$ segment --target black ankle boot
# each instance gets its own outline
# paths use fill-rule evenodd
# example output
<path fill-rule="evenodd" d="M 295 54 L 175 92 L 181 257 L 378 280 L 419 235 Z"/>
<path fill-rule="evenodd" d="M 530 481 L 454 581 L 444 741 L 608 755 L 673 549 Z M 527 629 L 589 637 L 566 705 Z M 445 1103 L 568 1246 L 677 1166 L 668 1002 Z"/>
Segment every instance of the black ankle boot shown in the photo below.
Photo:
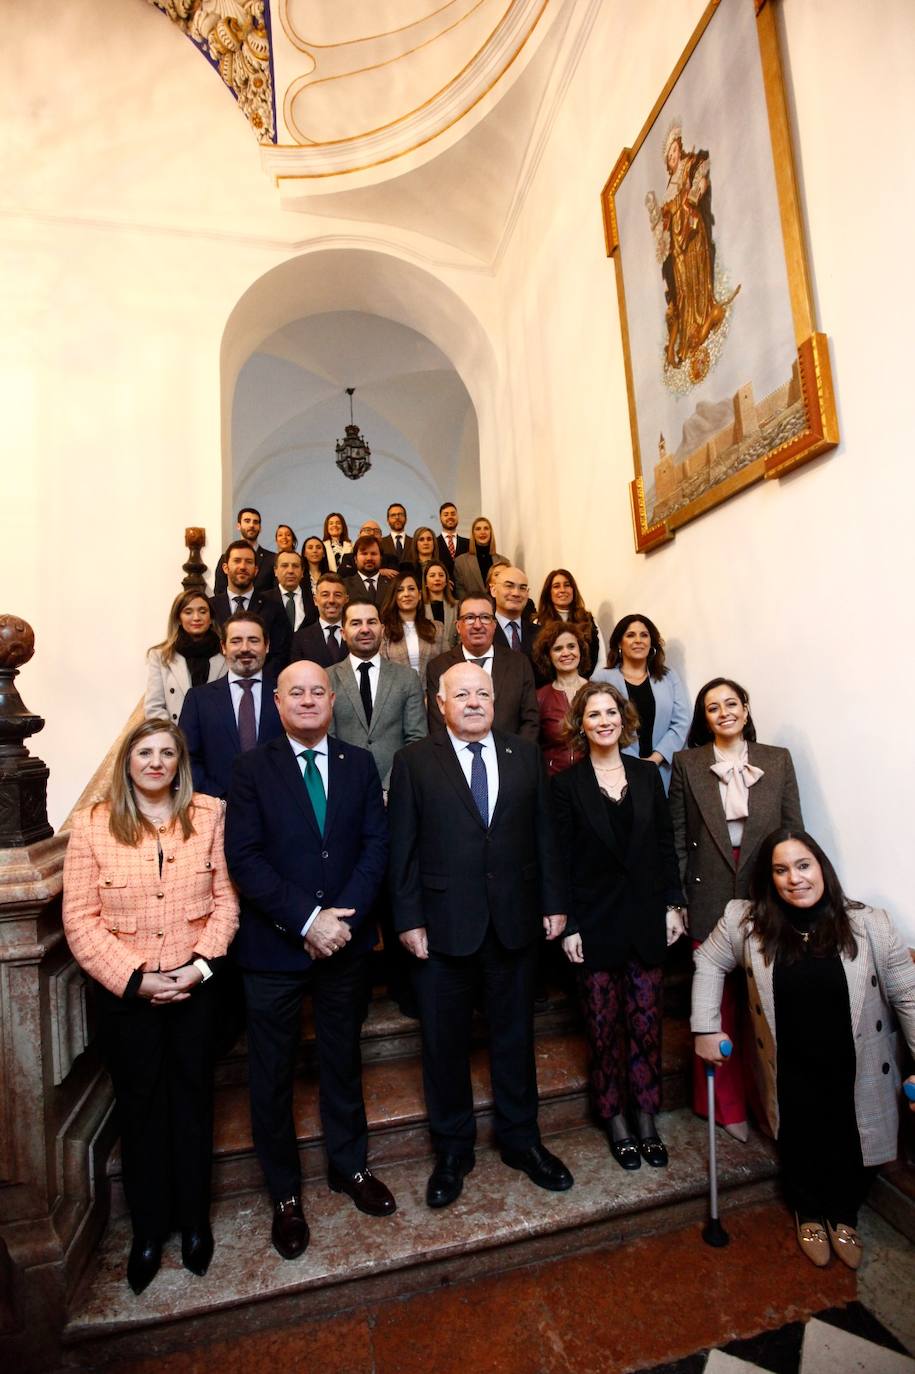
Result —
<path fill-rule="evenodd" d="M 161 1264 L 162 1244 L 160 1239 L 136 1236 L 133 1240 L 127 1264 L 127 1282 L 137 1296 L 146 1289 L 158 1272 Z"/>

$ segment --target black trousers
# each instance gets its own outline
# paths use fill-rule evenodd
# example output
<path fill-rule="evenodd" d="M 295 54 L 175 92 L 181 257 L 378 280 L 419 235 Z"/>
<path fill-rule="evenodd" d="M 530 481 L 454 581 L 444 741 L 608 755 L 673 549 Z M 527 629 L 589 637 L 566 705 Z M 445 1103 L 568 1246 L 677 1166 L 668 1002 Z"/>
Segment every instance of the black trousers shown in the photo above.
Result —
<path fill-rule="evenodd" d="M 191 1228 L 206 1222 L 209 1213 L 213 1128 L 213 1071 L 219 975 L 197 986 L 186 1001 L 154 1007 L 147 999 L 117 997 L 97 986 L 100 1044 L 113 1084 L 121 1137 L 123 1182 L 135 1236 L 164 1239 L 174 1227 Z"/>
<path fill-rule="evenodd" d="M 301 1010 L 303 994 L 312 991 L 318 1061 L 320 1113 L 329 1165 L 348 1175 L 364 1170 L 367 1158 L 367 1124 L 362 1090 L 361 1029 L 366 1013 L 370 972 L 368 954 L 351 955 L 345 950 L 328 959 L 316 961 L 308 971 L 287 973 L 244 971 L 247 1024 L 250 1097 L 254 1146 L 274 1203 L 301 1193 L 301 1172 L 293 1110 L 293 1086 L 296 1056 L 301 1036 Z"/>
<path fill-rule="evenodd" d="M 538 944 L 515 951 L 505 950 L 490 928 L 479 951 L 463 958 L 430 952 L 428 960 L 417 960 L 414 975 L 422 1029 L 424 1091 L 433 1144 L 437 1151 L 465 1155 L 473 1149 L 476 1133 L 470 1065 L 471 1024 L 477 987 L 482 987 L 489 1032 L 490 1067 L 495 1109 L 495 1130 L 500 1145 L 520 1150 L 541 1143 L 537 1122 L 538 1099 L 533 1034 L 533 996 Z"/>

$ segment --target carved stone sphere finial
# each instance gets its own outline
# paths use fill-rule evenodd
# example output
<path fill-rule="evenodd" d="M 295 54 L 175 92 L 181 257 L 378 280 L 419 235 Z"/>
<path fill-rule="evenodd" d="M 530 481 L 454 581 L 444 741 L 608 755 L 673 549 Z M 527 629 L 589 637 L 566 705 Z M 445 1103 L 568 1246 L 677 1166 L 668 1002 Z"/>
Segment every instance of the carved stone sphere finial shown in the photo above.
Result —
<path fill-rule="evenodd" d="M 17 669 L 33 657 L 35 641 L 34 633 L 30 625 L 19 617 L 9 614 L 2 614 L 0 618 L 0 669 Z"/>

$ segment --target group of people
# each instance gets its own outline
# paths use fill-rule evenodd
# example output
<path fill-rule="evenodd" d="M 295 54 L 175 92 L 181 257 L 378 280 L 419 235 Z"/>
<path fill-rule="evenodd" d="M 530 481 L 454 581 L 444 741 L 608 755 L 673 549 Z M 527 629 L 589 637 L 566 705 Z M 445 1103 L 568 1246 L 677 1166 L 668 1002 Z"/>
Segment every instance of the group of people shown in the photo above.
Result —
<path fill-rule="evenodd" d="M 214 1252 L 209 1215 L 214 1060 L 220 989 L 233 969 L 243 985 L 253 1141 L 273 1204 L 272 1242 L 291 1260 L 308 1245 L 292 1098 L 303 994 L 313 998 L 328 1185 L 373 1217 L 394 1213 L 396 1200 L 370 1167 L 359 1045 L 380 929 L 386 978 L 404 1011 L 420 1018 L 425 1099 L 435 1159 L 425 1198 L 432 1209 L 453 1204 L 474 1164 L 476 1127 L 469 1062 L 472 1013 L 482 1003 L 488 1025 L 495 1133 L 503 1162 L 551 1192 L 573 1187 L 571 1171 L 544 1145 L 539 1130 L 533 1006 L 545 948 L 561 946 L 576 986 L 590 1049 L 592 1110 L 622 1171 L 669 1163 L 659 1130 L 663 967 L 668 946 L 688 935 L 694 943 L 695 1110 L 704 1111 L 704 1061 L 717 1065 L 719 1124 L 744 1141 L 751 1115 L 776 1138 L 801 1250 L 816 1263 L 860 1261 L 857 1212 L 875 1167 L 893 1157 L 900 1085 L 894 1029 L 915 1048 L 915 969 L 886 915 L 846 899 L 829 860 L 806 830 L 790 753 L 758 742 L 746 689 L 725 676 L 704 684 L 691 710 L 658 628 L 644 613 L 623 615 L 605 641 L 568 568 L 550 570 L 535 605 L 525 572 L 497 553 L 492 523 L 480 516 L 463 539 L 457 508 L 443 503 L 439 529 L 407 530 L 403 504 L 388 507 L 388 535 L 370 520 L 352 542 L 339 512 L 301 546 L 289 525 L 277 526 L 275 552 L 260 547 L 260 513 L 243 508 L 210 597 L 191 589 L 174 600 L 165 641 L 149 651 L 146 720 L 120 744 L 108 800 L 76 816 L 65 863 L 64 926 L 74 955 L 98 985 L 99 1028 L 121 1119 L 124 1183 L 134 1234 L 126 1275 L 136 1293 L 154 1279 L 168 1234 L 179 1228 L 185 1267 L 203 1275 Z"/>

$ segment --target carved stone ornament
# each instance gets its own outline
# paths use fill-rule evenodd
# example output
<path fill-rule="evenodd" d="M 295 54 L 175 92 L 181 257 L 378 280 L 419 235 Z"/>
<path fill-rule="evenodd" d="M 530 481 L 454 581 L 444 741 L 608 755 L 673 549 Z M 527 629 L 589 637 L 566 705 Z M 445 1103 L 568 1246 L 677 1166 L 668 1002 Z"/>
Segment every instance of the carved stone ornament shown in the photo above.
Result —
<path fill-rule="evenodd" d="M 46 793 L 48 770 L 41 760 L 30 756 L 24 740 L 44 728 L 44 719 L 28 711 L 15 686 L 18 669 L 32 658 L 34 651 L 34 632 L 25 621 L 14 615 L 0 615 L 0 849 L 22 847 L 51 836 L 53 831 L 47 820 Z"/>
<path fill-rule="evenodd" d="M 269 11 L 266 0 L 148 0 L 180 28 L 198 48 L 224 81 L 261 144 L 271 144 L 276 140 Z"/>

